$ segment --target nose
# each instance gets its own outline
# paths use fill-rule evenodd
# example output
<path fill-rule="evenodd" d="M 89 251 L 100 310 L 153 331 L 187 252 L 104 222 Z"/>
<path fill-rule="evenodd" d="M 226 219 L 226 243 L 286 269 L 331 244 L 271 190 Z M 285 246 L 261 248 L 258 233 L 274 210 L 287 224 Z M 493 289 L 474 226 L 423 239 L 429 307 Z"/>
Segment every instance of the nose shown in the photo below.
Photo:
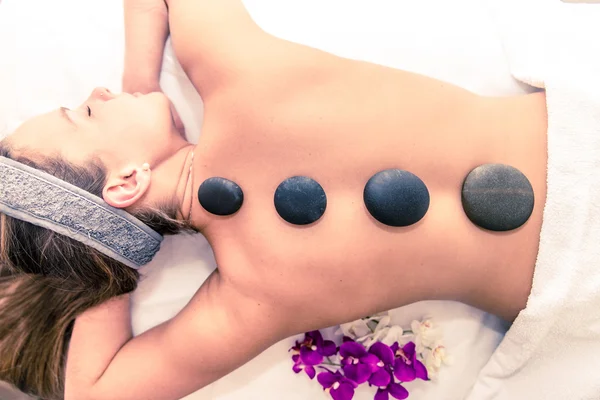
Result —
<path fill-rule="evenodd" d="M 109 89 L 102 87 L 97 87 L 92 91 L 91 98 L 95 100 L 106 101 L 114 99 L 116 97 Z"/>

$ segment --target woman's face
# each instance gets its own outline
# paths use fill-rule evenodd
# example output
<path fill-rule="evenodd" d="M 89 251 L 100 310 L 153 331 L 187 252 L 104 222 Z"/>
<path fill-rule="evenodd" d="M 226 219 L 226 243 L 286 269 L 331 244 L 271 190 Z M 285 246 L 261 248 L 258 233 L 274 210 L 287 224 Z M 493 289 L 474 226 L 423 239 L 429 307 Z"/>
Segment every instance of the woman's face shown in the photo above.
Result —
<path fill-rule="evenodd" d="M 157 165 L 188 144 L 174 127 L 169 100 L 161 93 L 153 93 L 146 95 L 114 94 L 103 88 L 96 88 L 83 104 L 72 110 L 61 108 L 33 118 L 21 125 L 10 138 L 11 143 L 15 148 L 46 156 L 54 156 L 59 155 L 76 164 L 80 164 L 92 157 L 99 157 L 109 169 L 116 168 L 128 163 Z"/>

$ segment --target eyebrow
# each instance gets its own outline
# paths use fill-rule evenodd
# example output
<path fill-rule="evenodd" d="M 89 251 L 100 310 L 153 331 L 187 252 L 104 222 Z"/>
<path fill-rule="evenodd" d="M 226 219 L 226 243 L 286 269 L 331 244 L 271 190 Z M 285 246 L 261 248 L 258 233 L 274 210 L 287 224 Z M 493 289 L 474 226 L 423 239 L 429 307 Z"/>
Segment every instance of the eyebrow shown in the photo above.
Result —
<path fill-rule="evenodd" d="M 60 111 L 62 117 L 66 119 L 68 122 L 74 126 L 76 126 L 76 125 L 72 119 L 71 119 L 67 113 L 68 110 L 69 112 L 69 109 L 65 107 L 60 107 L 59 111 Z"/>

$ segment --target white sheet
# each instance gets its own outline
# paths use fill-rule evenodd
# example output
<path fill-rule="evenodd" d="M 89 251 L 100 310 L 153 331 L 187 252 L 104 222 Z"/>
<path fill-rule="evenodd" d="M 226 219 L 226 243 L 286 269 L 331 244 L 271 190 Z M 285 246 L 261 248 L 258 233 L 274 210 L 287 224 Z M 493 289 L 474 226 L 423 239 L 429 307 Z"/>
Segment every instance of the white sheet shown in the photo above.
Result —
<path fill-rule="evenodd" d="M 483 3 L 478 0 L 361 0 L 279 0 L 245 0 L 250 12 L 260 25 L 276 35 L 348 57 L 361 59 L 422 73 L 457 84 L 481 94 L 502 95 L 521 93 L 526 89 L 511 78 L 493 21 Z M 94 2 L 75 0 L 3 0 L 0 4 L 0 131 L 9 132 L 26 118 L 61 105 L 70 106 L 82 101 L 95 86 L 103 85 L 115 90 L 119 90 L 122 65 L 123 39 L 121 0 Z M 407 384 L 413 399 L 463 399 L 482 368 L 501 339 L 505 328 L 498 319 L 462 304 L 447 302 L 424 302 L 395 310 L 396 322 L 406 322 L 428 314 L 438 321 L 445 331 L 447 349 L 454 357 L 456 363 L 442 371 L 438 382 L 420 382 Z M 209 246 L 202 237 L 168 238 L 155 261 L 145 269 L 145 278 L 136 294 L 133 315 L 134 330 L 139 333 L 172 316 L 183 306 L 215 266 Z M 191 400 L 272 399 L 300 400 L 326 398 L 317 383 L 292 373 L 287 350 L 293 341 L 289 339 L 276 345 L 237 371 L 187 398 Z M 177 105 L 192 140 L 197 140 L 202 117 L 201 100 L 189 84 L 168 47 L 163 70 L 162 85 Z M 359 400 L 372 398 L 372 391 L 366 390 L 355 396 Z"/>

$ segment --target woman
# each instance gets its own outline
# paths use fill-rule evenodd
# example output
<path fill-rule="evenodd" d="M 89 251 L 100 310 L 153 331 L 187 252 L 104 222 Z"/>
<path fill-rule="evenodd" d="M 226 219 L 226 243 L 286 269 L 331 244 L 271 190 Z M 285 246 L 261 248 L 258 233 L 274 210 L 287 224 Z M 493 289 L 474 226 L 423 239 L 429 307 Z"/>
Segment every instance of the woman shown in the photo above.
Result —
<path fill-rule="evenodd" d="M 367 63 L 347 60 L 269 36 L 257 27 L 238 0 L 200 1 L 170 0 L 168 18 L 176 55 L 206 104 L 202 139 L 196 147 L 186 142 L 174 127 L 167 99 L 159 93 L 118 96 L 99 88 L 77 110 L 59 110 L 26 122 L 2 146 L 2 155 L 42 170 L 100 196 L 112 207 L 124 209 L 163 234 L 188 226 L 205 234 L 213 248 L 219 267 L 177 317 L 131 340 L 127 294 L 135 288 L 136 271 L 77 242 L 3 214 L 2 219 L 2 292 L 0 377 L 45 398 L 102 399 L 177 399 L 223 376 L 281 338 L 300 332 L 344 322 L 423 299 L 454 299 L 511 319 L 525 306 L 535 265 L 545 193 L 546 151 L 545 97 L 543 93 L 511 98 L 483 98 L 436 80 Z M 475 167 L 491 163 L 507 164 L 521 171 L 528 178 L 536 198 L 529 220 L 519 229 L 499 233 L 480 229 L 467 216 L 460 199 L 464 179 Z M 423 217 L 402 228 L 379 222 L 366 207 L 363 195 L 367 182 L 379 171 L 398 168 L 412 173 L 426 185 L 429 202 Z M 131 91 L 157 82 L 158 60 L 166 30 L 166 8 L 162 2 L 145 10 L 129 5 L 126 88 Z M 326 211 L 311 224 L 297 225 L 273 201 L 280 183 L 297 175 L 317 181 L 326 196 Z M 202 184 L 215 176 L 236 183 L 243 192 L 243 203 L 236 212 L 221 216 L 197 195 Z M 138 71 L 137 82 L 132 82 L 130 71 Z M 61 357 L 69 340 L 68 360 Z M 146 74 L 139 65 L 151 66 Z"/>

